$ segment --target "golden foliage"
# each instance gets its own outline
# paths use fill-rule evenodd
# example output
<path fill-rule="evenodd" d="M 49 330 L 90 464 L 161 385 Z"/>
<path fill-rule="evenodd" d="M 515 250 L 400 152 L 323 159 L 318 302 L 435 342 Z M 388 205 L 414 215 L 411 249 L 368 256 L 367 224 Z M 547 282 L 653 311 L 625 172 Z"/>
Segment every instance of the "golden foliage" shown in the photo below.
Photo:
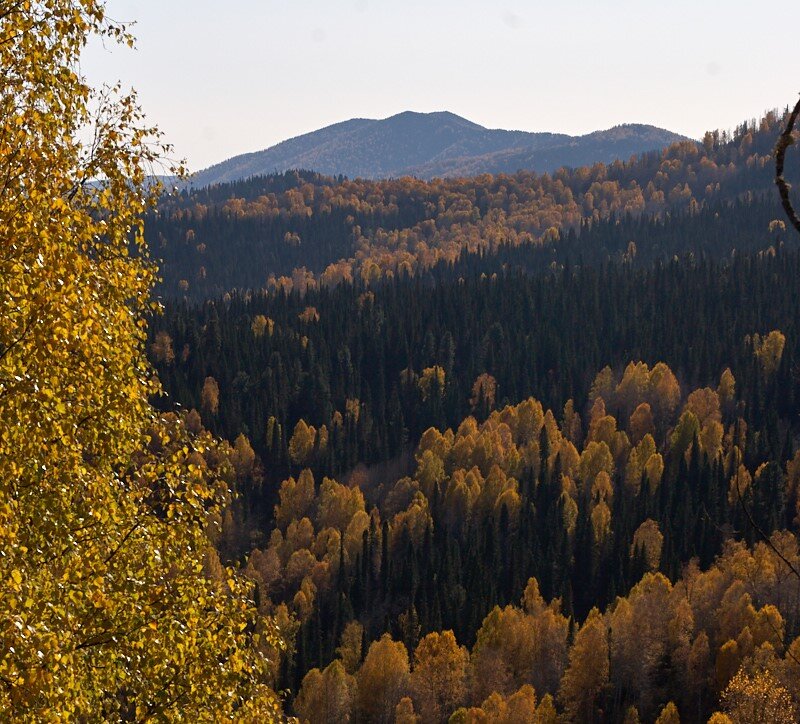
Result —
<path fill-rule="evenodd" d="M 201 405 L 204 411 L 212 415 L 216 415 L 219 407 L 219 385 L 213 377 L 209 376 L 205 379 L 201 394 Z"/>
<path fill-rule="evenodd" d="M 406 696 L 402 698 L 395 708 L 394 717 L 395 724 L 419 724 L 421 720 L 420 717 L 415 714 L 414 705 L 412 699 Z"/>
<path fill-rule="evenodd" d="M 346 624 L 342 633 L 340 645 L 336 651 L 344 666 L 347 673 L 354 674 L 357 670 L 360 664 L 362 655 L 362 650 L 363 626 L 357 621 L 351 621 Z"/>
<path fill-rule="evenodd" d="M 444 631 L 440 633 L 433 632 L 422 638 L 414 651 L 414 667 L 410 677 L 410 688 L 417 710 L 425 713 L 427 722 L 445 721 L 450 714 L 463 703 L 466 695 L 466 677 L 469 655 L 466 649 L 458 645 L 452 631 Z"/>
<path fill-rule="evenodd" d="M 326 724 L 346 724 L 353 721 L 355 697 L 357 688 L 355 677 L 347 673 L 341 661 L 335 660 L 321 672 L 316 668 L 310 670 L 303 679 L 301 687 L 295 700 L 295 708 L 302 721 Z"/>
<path fill-rule="evenodd" d="M 559 697 L 569 721 L 590 721 L 594 719 L 595 703 L 608 684 L 609 668 L 609 656 L 608 639 L 605 622 L 597 609 L 592 609 L 584 624 L 578 631 L 572 648 L 569 654 L 569 665 L 561 681 Z"/>
<path fill-rule="evenodd" d="M 723 372 L 720 378 L 720 382 L 717 391 L 723 409 L 730 408 L 735 400 L 736 381 L 730 369 L 726 368 Z"/>
<path fill-rule="evenodd" d="M 680 724 L 680 717 L 677 708 L 673 702 L 668 702 L 664 707 L 655 722 L 655 724 Z"/>
<path fill-rule="evenodd" d="M 253 335 L 257 338 L 261 338 L 266 332 L 268 336 L 272 336 L 274 329 L 274 321 L 270 318 L 268 318 L 264 315 L 259 314 L 254 317 L 251 324 L 251 328 Z"/>
<path fill-rule="evenodd" d="M 388 634 L 384 634 L 380 640 L 372 643 L 357 676 L 358 688 L 358 709 L 364 720 L 386 722 L 390 721 L 397 705 L 406 694 L 409 672 L 408 654 L 402 642 L 394 642 Z"/>
<path fill-rule="evenodd" d="M 302 322 L 308 324 L 318 322 L 320 317 L 318 312 L 315 307 L 309 306 L 304 309 L 304 311 L 298 315 L 298 319 Z"/>
<path fill-rule="evenodd" d="M 443 396 L 445 383 L 445 369 L 437 365 L 423 370 L 418 383 L 422 395 L 423 401 L 431 398 L 435 392 L 437 396 Z"/>
<path fill-rule="evenodd" d="M 635 531 L 631 548 L 631 557 L 635 554 L 637 550 L 642 550 L 646 564 L 650 570 L 655 570 L 659 567 L 663 542 L 663 534 L 661 533 L 657 522 L 651 519 L 647 519 Z"/>
<path fill-rule="evenodd" d="M 95 93 L 80 76 L 79 55 L 89 37 L 133 43 L 126 29 L 108 19 L 100 0 L 5 2 L 0 13 L 0 64 L 3 74 L 0 108 L 0 387 L 0 626 L 2 630 L 0 716 L 8 721 L 154 719 L 166 721 L 207 716 L 277 718 L 280 702 L 266 685 L 271 663 L 261 651 L 281 645 L 271 619 L 258 620 L 250 599 L 252 584 L 211 556 L 206 528 L 228 500 L 227 488 L 212 464 L 216 444 L 206 432 L 190 433 L 175 416 L 157 416 L 147 401 L 159 388 L 145 355 L 146 324 L 155 272 L 143 244 L 141 215 L 161 190 L 146 180 L 165 149 L 156 130 L 146 127 L 135 97 L 108 88 Z M 170 362 L 170 343 L 157 337 L 157 355 Z"/>
<path fill-rule="evenodd" d="M 786 341 L 785 337 L 779 330 L 774 330 L 762 338 L 757 334 L 753 335 L 752 342 L 754 353 L 761 363 L 762 369 L 766 377 L 772 376 L 777 370 L 780 364 Z"/>
<path fill-rule="evenodd" d="M 776 724 L 790 724 L 797 721 L 798 708 L 787 691 L 767 669 L 751 675 L 741 668 L 727 685 L 721 696 L 725 713 L 737 724 L 759 724 L 764 721 Z"/>
<path fill-rule="evenodd" d="M 487 373 L 482 373 L 475 381 L 472 388 L 470 400 L 470 404 L 473 411 L 479 410 L 483 405 L 487 411 L 494 408 L 496 397 L 497 383 L 495 378 L 491 375 Z"/>
<path fill-rule="evenodd" d="M 653 434 L 655 430 L 652 412 L 650 405 L 646 401 L 639 404 L 631 415 L 629 423 L 629 428 L 631 436 L 631 442 L 635 445 L 647 434 Z"/>
<path fill-rule="evenodd" d="M 316 428 L 308 424 L 301 418 L 296 425 L 289 443 L 289 455 L 293 463 L 300 466 L 308 465 L 313 462 L 315 443 L 317 436 L 317 432 Z"/>
<path fill-rule="evenodd" d="M 175 357 L 173 348 L 172 339 L 168 333 L 160 330 L 157 334 L 151 347 L 151 351 L 156 361 L 168 365 L 174 363 Z"/>

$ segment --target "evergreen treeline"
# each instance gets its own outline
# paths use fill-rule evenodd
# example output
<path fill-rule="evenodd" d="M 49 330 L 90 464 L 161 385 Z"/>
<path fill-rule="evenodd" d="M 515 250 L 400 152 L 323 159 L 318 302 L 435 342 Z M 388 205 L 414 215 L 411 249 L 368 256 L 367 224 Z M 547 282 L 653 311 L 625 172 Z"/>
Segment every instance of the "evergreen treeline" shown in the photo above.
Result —
<path fill-rule="evenodd" d="M 359 415 L 330 441 L 326 455 L 314 463 L 321 474 L 341 474 L 360 463 L 374 464 L 396 458 L 430 426 L 453 426 L 476 408 L 470 401 L 477 378 L 486 372 L 496 380 L 496 403 L 516 402 L 532 394 L 552 409 L 561 409 L 570 397 L 583 410 L 595 372 L 607 365 L 620 370 L 630 359 L 667 362 L 685 385 L 704 385 L 716 380 L 723 369 L 731 367 L 758 428 L 771 416 L 789 417 L 795 410 L 796 386 L 793 369 L 799 350 L 794 283 L 800 273 L 800 253 L 781 250 L 754 256 L 736 256 L 723 262 L 702 259 L 675 261 L 649 268 L 615 264 L 560 270 L 552 274 L 528 275 L 512 271 L 492 279 L 472 274 L 460 280 L 431 284 L 419 279 L 394 280 L 370 291 L 349 284 L 300 294 L 255 294 L 194 306 L 168 301 L 164 316 L 153 320 L 154 333 L 166 333 L 174 353 L 170 363 L 162 355 L 158 370 L 167 396 L 161 404 L 201 408 L 204 383 L 211 376 L 219 388 L 218 410 L 205 421 L 215 432 L 232 441 L 242 431 L 250 440 L 273 483 L 291 472 L 287 446 L 298 420 L 330 427 L 333 414 L 357 403 Z M 770 400 L 759 386 L 748 336 L 780 328 L 789 340 L 778 377 L 781 394 Z M 442 396 L 425 396 L 417 377 L 437 367 L 443 371 Z M 258 336 L 253 323 L 260 315 L 270 322 L 271 331 Z M 318 321 L 304 321 L 307 309 L 317 310 Z M 277 421 L 266 438 L 270 417 Z"/>

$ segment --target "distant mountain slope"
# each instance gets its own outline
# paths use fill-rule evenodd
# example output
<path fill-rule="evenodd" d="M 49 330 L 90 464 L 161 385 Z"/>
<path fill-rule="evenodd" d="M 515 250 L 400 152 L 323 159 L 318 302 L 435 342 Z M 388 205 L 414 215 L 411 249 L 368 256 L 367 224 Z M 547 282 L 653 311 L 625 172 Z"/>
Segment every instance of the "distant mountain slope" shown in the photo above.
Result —
<path fill-rule="evenodd" d="M 447 177 L 485 173 L 512 173 L 518 170 L 551 171 L 562 166 L 579 166 L 628 158 L 634 154 L 662 148 L 686 137 L 647 125 L 630 124 L 575 137 L 562 134 L 487 129 L 449 112 L 424 113 L 404 112 L 383 120 L 352 119 L 285 141 L 265 150 L 237 156 L 199 172 L 192 180 L 195 187 L 244 179 L 249 177 L 294 169 L 310 169 L 324 174 L 368 178 L 384 178 L 412 175 L 427 179 L 438 176 Z"/>
<path fill-rule="evenodd" d="M 576 168 L 601 163 L 608 164 L 618 159 L 627 160 L 634 155 L 664 148 L 677 141 L 688 140 L 683 136 L 651 126 L 639 124 L 625 124 L 603 131 L 599 131 L 576 137 L 553 135 L 552 139 L 535 146 L 507 149 L 479 156 L 449 159 L 444 163 L 437 158 L 417 168 L 409 169 L 410 174 L 423 178 L 432 178 L 438 176 L 471 176 L 483 173 L 515 173 L 522 170 L 530 170 L 540 172 L 551 172 L 563 167 Z"/>

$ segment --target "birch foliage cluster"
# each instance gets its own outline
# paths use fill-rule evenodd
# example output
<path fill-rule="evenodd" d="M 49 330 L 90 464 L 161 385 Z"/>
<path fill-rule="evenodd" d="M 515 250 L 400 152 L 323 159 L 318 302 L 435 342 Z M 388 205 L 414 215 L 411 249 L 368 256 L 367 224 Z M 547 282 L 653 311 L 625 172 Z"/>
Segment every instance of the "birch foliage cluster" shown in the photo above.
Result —
<path fill-rule="evenodd" d="M 147 178 L 168 150 L 156 129 L 147 125 L 134 96 L 115 88 L 92 90 L 80 73 L 79 54 L 91 37 L 109 44 L 134 42 L 126 28 L 108 18 L 99 0 L 0 0 L 0 347 L 0 718 L 7 720 L 197 720 L 279 716 L 278 700 L 269 685 L 270 655 L 281 643 L 272 622 L 257 619 L 247 583 L 232 569 L 223 568 L 209 544 L 209 525 L 230 496 L 215 464 L 215 442 L 206 432 L 189 433 L 177 416 L 159 418 L 147 401 L 160 388 L 144 354 L 147 315 L 153 311 L 150 294 L 156 271 L 147 254 L 139 218 L 160 192 Z"/>

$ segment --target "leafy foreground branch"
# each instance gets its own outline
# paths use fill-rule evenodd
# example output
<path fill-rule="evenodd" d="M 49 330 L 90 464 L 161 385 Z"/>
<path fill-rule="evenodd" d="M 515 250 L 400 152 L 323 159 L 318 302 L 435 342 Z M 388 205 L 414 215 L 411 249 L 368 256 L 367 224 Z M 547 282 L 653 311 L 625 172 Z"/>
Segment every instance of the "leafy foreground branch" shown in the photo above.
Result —
<path fill-rule="evenodd" d="M 155 270 L 147 257 L 139 219 L 160 191 L 147 185 L 149 172 L 169 150 L 155 129 L 146 126 L 135 97 L 110 88 L 95 94 L 78 74 L 79 53 L 91 36 L 131 44 L 127 29 L 107 19 L 98 0 L 52 0 L 37 2 L 1 0 L 0 5 L 0 64 L 4 74 L 0 104 L 0 626 L 0 717 L 4 720 L 171 720 L 278 719 L 280 705 L 268 682 L 281 640 L 271 620 L 256 617 L 249 584 L 232 569 L 222 569 L 206 533 L 229 494 L 216 467 L 216 443 L 207 433 L 190 434 L 175 416 L 157 417 L 147 399 L 160 388 L 143 352 Z"/>

